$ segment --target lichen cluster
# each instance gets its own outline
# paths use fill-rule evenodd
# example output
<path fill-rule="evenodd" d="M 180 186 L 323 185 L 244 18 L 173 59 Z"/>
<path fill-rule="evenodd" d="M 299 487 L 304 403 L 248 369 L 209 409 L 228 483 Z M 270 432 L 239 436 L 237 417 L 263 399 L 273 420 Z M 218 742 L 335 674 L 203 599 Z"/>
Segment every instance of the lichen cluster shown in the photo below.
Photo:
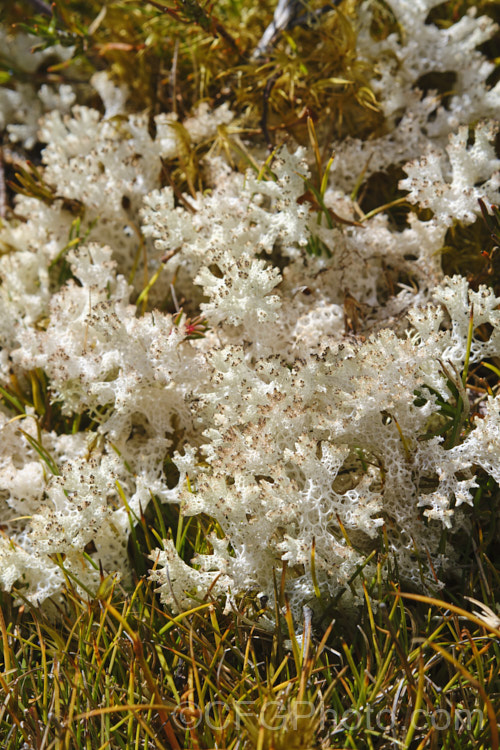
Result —
<path fill-rule="evenodd" d="M 431 15 L 436 0 L 390 0 L 383 6 L 367 3 L 334 7 L 312 25 L 285 32 L 264 61 L 250 57 L 251 34 L 235 39 L 199 18 L 196 33 L 212 40 L 206 70 L 224 53 L 233 66 L 204 89 L 206 101 L 197 100 L 188 70 L 185 83 L 171 60 L 171 96 L 134 105 L 134 86 L 117 63 L 74 82 L 28 80 L 50 54 L 52 67 L 62 71 L 84 53 L 79 30 L 54 33 L 51 42 L 69 42 L 29 55 L 30 38 L 0 28 L 5 51 L 27 75 L 10 79 L 0 91 L 0 118 L 6 165 L 16 172 L 17 198 L 5 208 L 0 229 L 0 583 L 5 590 L 17 586 L 32 603 L 58 599 L 68 575 L 91 592 L 99 585 L 101 569 L 130 576 L 127 548 L 131 527 L 151 502 L 179 507 L 182 517 L 211 518 L 211 529 L 192 560 L 182 558 L 179 535 L 160 540 L 149 561 L 163 601 L 175 609 L 210 594 L 231 599 L 248 591 L 274 599 L 276 576 L 282 576 L 295 612 L 305 603 L 358 599 L 356 573 L 384 548 L 397 563 L 402 577 L 419 588 L 439 587 L 457 558 L 456 535 L 468 528 L 468 510 L 486 480 L 500 482 L 500 413 L 497 393 L 500 351 L 500 292 L 491 242 L 478 250 L 484 270 L 445 276 L 441 257 L 451 235 L 481 225 L 495 239 L 500 180 L 497 115 L 500 110 L 500 85 L 494 63 L 480 50 L 497 31 L 491 19 L 472 8 L 453 23 L 443 24 Z M 321 45 L 337 50 L 327 71 L 318 68 Z M 153 4 L 150 23 L 166 23 L 165 15 Z M 444 75 L 453 83 L 450 92 L 432 87 Z M 255 24 L 255 8 L 243 2 L 240 12 Z M 389 194 L 377 197 L 377 185 L 386 185 Z M 34 147 L 41 147 L 40 163 L 35 166 Z"/>

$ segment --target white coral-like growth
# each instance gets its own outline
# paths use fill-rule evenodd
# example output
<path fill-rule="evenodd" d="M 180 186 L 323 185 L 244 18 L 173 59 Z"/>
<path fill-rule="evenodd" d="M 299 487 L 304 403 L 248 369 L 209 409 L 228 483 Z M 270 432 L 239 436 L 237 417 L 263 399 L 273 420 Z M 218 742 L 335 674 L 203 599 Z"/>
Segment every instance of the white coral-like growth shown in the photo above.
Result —
<path fill-rule="evenodd" d="M 477 325 L 487 320 L 495 328 L 488 342 L 475 342 L 470 361 L 500 354 L 499 300 L 485 288 L 467 295 L 466 281 L 457 277 L 447 281 L 434 292 L 457 325 L 443 330 L 444 309 L 435 306 L 413 316 L 414 336 L 403 341 L 387 330 L 362 344 L 325 346 L 318 356 L 291 366 L 272 357 L 249 365 L 241 348 L 227 348 L 211 355 L 213 388 L 205 395 L 208 444 L 204 446 L 207 468 L 199 468 L 193 489 L 182 494 L 185 514 L 207 513 L 217 520 L 230 544 L 195 559 L 201 569 L 191 572 L 192 589 L 201 591 L 207 572 L 217 570 L 230 577 L 229 591 L 257 590 L 273 596 L 269 570 L 286 560 L 295 573 L 288 590 L 295 604 L 314 599 L 312 549 L 314 543 L 317 580 L 323 593 L 334 595 L 362 561 L 362 556 L 349 545 L 339 530 L 342 526 L 361 549 L 369 549 L 382 524 L 386 524 L 390 541 L 409 577 L 419 577 L 410 560 L 416 546 L 432 558 L 437 552 L 441 524 L 451 529 L 455 505 L 472 502 L 471 490 L 476 486 L 472 466 L 480 466 L 494 475 L 492 461 L 499 427 L 490 416 L 471 432 L 464 444 L 447 451 L 438 437 L 421 443 L 417 439 L 437 409 L 430 388 L 447 392 L 441 361 L 463 368 L 468 333 L 459 322 L 467 320 L 472 302 L 478 310 Z M 173 580 L 161 592 L 171 605 L 186 601 Z M 360 456 L 371 466 L 362 472 Z M 422 404 L 415 394 L 429 394 Z"/>
<path fill-rule="evenodd" d="M 25 148 L 32 149 L 37 141 L 38 121 L 42 114 L 57 109 L 62 112 L 68 112 L 77 97 L 70 85 L 61 85 L 57 91 L 43 84 L 37 92 L 31 83 L 16 83 L 11 87 L 0 87 L 0 131 L 7 130 L 9 142 L 22 144 Z M 36 42 L 35 38 L 23 34 L 13 35 L 0 26 L 0 47 L 2 54 L 17 71 L 23 71 L 28 81 L 40 65 L 49 55 L 64 61 L 72 56 L 73 47 L 65 48 L 57 45 L 43 51 L 32 52 L 32 48 Z"/>
<path fill-rule="evenodd" d="M 499 483 L 500 424 L 498 398 L 491 394 L 467 422 L 468 397 L 461 379 L 465 366 L 500 356 L 500 299 L 486 286 L 473 291 L 463 277 L 443 278 L 439 253 L 452 222 L 472 223 L 480 214 L 477 198 L 498 200 L 500 161 L 494 146 L 499 89 L 486 83 L 492 68 L 476 47 L 495 31 L 492 23 L 471 13 L 444 31 L 425 21 L 435 0 L 389 0 L 400 30 L 381 41 L 372 40 L 370 2 L 360 9 L 360 55 L 377 63 L 376 87 L 387 122 L 386 134 L 376 139 L 339 143 L 324 198 L 325 209 L 345 222 L 320 220 L 307 202 L 305 149 L 283 146 L 260 174 L 238 172 L 214 149 L 204 162 L 207 192 L 181 197 L 161 182 L 162 160 L 179 157 L 188 140 L 194 145 L 216 138 L 220 128 L 229 130 L 233 115 L 226 104 L 212 111 L 206 102 L 181 123 L 173 113 L 157 114 L 153 138 L 145 114 L 127 114 L 127 94 L 100 72 L 92 82 L 104 102 L 105 115 L 80 104 L 71 110 L 72 90 L 39 90 L 33 111 L 44 147 L 41 168 L 48 196 L 46 202 L 19 196 L 15 214 L 0 225 L 0 483 L 0 583 L 7 591 L 16 585 L 35 604 L 60 596 L 67 571 L 90 591 L 99 585 L 99 566 L 128 578 L 127 543 L 131 525 L 154 496 L 162 503 L 178 503 L 186 516 L 205 514 L 215 522 L 202 550 L 192 561 L 181 559 L 172 539 L 151 554 L 152 580 L 158 583 L 162 600 L 175 610 L 206 596 L 234 597 L 247 591 L 274 596 L 273 573 L 287 566 L 286 588 L 295 611 L 317 597 L 359 596 L 357 571 L 383 535 L 405 578 L 420 587 L 440 585 L 436 578 L 456 558 L 452 533 L 467 525 L 467 506 L 473 502 L 479 468 Z M 405 227 L 395 228 L 386 212 L 363 218 L 352 192 L 365 166 L 367 174 L 403 166 L 408 201 L 433 213 L 427 221 L 412 212 Z M 1 128 L 30 147 L 36 131 L 26 109 L 31 90 L 1 90 Z M 451 442 L 438 436 L 443 402 L 453 403 L 452 385 L 463 396 L 464 415 Z M 446 108 L 433 91 L 421 92 L 422 75 L 452 72 L 456 80 Z M 443 528 L 451 534 L 445 558 L 439 550 Z M 50 409 L 59 412 L 58 433 L 50 428 Z M 179 299 L 186 309 L 170 315 Z M 47 383 L 43 399 L 35 383 Z M 174 462 L 179 479 L 167 473 Z M 472 311 L 474 335 L 468 345 Z M 19 395 L 31 391 L 33 404 Z"/>
<path fill-rule="evenodd" d="M 500 185 L 500 161 L 495 154 L 494 141 L 498 128 L 489 122 L 480 124 L 474 131 L 474 144 L 467 148 L 469 133 L 466 127 L 459 128 L 458 132 L 450 136 L 450 143 L 446 150 L 448 159 L 441 153 L 430 148 L 425 155 L 416 160 L 405 165 L 404 169 L 408 177 L 400 182 L 400 187 L 409 191 L 408 200 L 425 208 L 430 208 L 441 223 L 449 226 L 455 221 L 470 223 L 474 221 L 478 214 L 478 198 L 486 199 L 492 202 L 496 199 Z"/>

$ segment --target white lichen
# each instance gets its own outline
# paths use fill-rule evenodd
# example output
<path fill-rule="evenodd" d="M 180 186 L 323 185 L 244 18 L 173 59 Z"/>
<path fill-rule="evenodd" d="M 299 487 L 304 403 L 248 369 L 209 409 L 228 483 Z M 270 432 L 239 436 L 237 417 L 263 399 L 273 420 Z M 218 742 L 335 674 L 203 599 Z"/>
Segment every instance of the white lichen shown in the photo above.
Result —
<path fill-rule="evenodd" d="M 304 148 L 281 147 L 261 174 L 239 172 L 221 156 L 210 153 L 203 166 L 210 190 L 181 198 L 161 181 L 162 161 L 181 156 L 187 140 L 196 146 L 229 129 L 233 116 L 226 104 L 212 111 L 205 102 L 181 123 L 173 112 L 157 114 L 152 137 L 147 114 L 127 114 L 127 93 L 101 73 L 92 79 L 106 113 L 73 102 L 72 89 L 0 89 L 0 129 L 30 149 L 37 139 L 44 146 L 40 170 L 50 196 L 45 202 L 19 195 L 15 212 L 0 225 L 0 383 L 4 393 L 19 394 L 43 372 L 47 385 L 47 408 L 59 410 L 64 430 L 47 429 L 41 411 L 11 395 L 0 404 L 0 583 L 6 591 L 16 586 L 37 605 L 62 594 L 65 569 L 91 591 L 99 586 L 100 568 L 129 577 L 127 545 L 131 525 L 155 495 L 161 503 L 178 503 L 186 516 L 205 514 L 215 522 L 202 551 L 191 561 L 182 560 L 172 539 L 150 555 L 162 601 L 175 609 L 210 595 L 231 599 L 248 591 L 274 596 L 273 574 L 287 564 L 286 589 L 295 612 L 320 593 L 324 602 L 347 589 L 356 602 L 359 590 L 355 573 L 383 535 L 405 578 L 421 588 L 440 585 L 436 578 L 456 557 L 452 536 L 444 557 L 440 545 L 443 530 L 464 528 L 480 470 L 499 482 L 500 425 L 498 397 L 490 394 L 464 432 L 449 444 L 430 428 L 442 419 L 442 403 L 454 400 L 450 387 L 462 388 L 463 367 L 500 357 L 500 299 L 484 285 L 473 291 L 464 277 L 443 278 L 439 253 L 452 223 L 472 223 L 481 215 L 477 199 L 498 200 L 500 162 L 494 147 L 500 85 L 487 87 L 491 66 L 476 48 L 493 34 L 493 23 L 470 13 L 444 31 L 425 21 L 435 0 L 389 0 L 400 29 L 379 42 L 370 37 L 371 3 L 360 8 L 360 55 L 377 63 L 375 86 L 387 121 L 383 137 L 338 143 L 323 204 L 344 222 L 320 220 L 304 196 L 309 175 Z M 363 219 L 352 191 L 364 168 L 367 175 L 401 166 L 407 176 L 400 184 L 409 202 L 433 215 L 410 214 L 406 226 L 395 228 L 386 212 Z M 451 72 L 456 80 L 446 108 L 434 93 L 417 90 L 423 74 Z M 190 313 L 203 314 L 204 337 L 195 338 Z M 167 298 L 187 308 L 174 314 L 165 313 Z M 167 477 L 166 464 L 178 469 L 178 483 Z M 475 334 L 468 349 L 471 310 Z M 319 256 L 309 252 L 313 242 L 324 250 Z"/>

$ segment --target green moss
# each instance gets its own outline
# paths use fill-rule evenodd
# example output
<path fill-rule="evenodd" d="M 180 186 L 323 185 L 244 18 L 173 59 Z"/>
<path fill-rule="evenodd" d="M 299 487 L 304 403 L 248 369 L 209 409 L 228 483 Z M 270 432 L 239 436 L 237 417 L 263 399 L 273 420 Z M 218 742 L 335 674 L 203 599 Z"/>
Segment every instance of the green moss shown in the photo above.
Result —
<path fill-rule="evenodd" d="M 321 24 L 314 28 L 297 26 L 281 35 L 265 60 L 252 60 L 252 53 L 272 16 L 274 4 L 269 0 L 258 4 L 233 0 L 221 0 L 208 9 L 193 0 L 176 4 L 115 1 L 103 5 L 95 0 L 61 2 L 57 0 L 53 17 L 35 15 L 29 2 L 15 2 L 6 15 L 6 21 L 37 35 L 41 48 L 57 44 L 75 47 L 72 63 L 49 67 L 45 75 L 62 80 L 78 74 L 80 80 L 88 80 L 92 72 L 106 68 L 117 82 L 129 85 L 134 110 L 149 108 L 152 115 L 161 111 L 174 111 L 185 117 L 200 100 L 208 100 L 214 105 L 226 100 L 251 129 L 262 128 L 265 109 L 267 114 L 263 129 L 274 135 L 291 133 L 300 141 L 306 137 L 306 117 L 311 116 L 337 137 L 346 133 L 359 134 L 371 132 L 382 123 L 376 100 L 367 83 L 370 72 L 356 51 L 356 5 L 350 0 L 322 16 Z M 319 4 L 313 1 L 309 6 L 313 12 Z"/>

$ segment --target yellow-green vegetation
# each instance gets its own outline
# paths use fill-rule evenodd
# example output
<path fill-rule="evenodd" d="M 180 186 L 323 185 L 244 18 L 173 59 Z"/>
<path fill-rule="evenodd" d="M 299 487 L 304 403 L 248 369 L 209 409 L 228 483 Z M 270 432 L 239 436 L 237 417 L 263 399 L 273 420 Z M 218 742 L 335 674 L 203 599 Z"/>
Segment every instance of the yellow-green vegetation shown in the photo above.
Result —
<path fill-rule="evenodd" d="M 306 610 L 299 636 L 285 603 L 273 632 L 259 627 L 259 609 L 266 604 L 248 597 L 232 612 L 224 613 L 217 601 L 205 601 L 175 617 L 159 605 L 150 584 L 139 582 L 132 594 L 104 577 L 97 598 L 82 600 L 68 578 L 65 609 L 53 620 L 28 607 L 13 608 L 10 597 L 3 596 L 0 623 L 3 657 L 1 684 L 4 697 L 0 713 L 0 730 L 4 748 L 238 748 L 427 748 L 498 748 L 497 722 L 500 658 L 500 619 L 483 605 L 472 602 L 473 613 L 454 603 L 457 592 L 471 591 L 492 604 L 499 586 L 498 573 L 485 531 L 495 521 L 487 511 L 492 491 L 486 487 L 478 501 L 474 538 L 464 542 L 464 568 L 454 588 L 443 593 L 446 602 L 399 591 L 396 570 L 388 577 L 385 561 L 381 559 L 374 579 L 364 581 L 366 601 L 363 611 L 347 617 L 335 611 L 325 612 L 324 622 L 312 624 Z M 143 519 L 141 526 L 146 537 L 149 529 Z"/>
<path fill-rule="evenodd" d="M 346 612 L 338 602 L 321 602 L 322 618 L 313 618 L 305 607 L 303 622 L 294 623 L 284 592 L 284 569 L 275 571 L 276 612 L 251 591 L 229 612 L 210 593 L 194 607 L 175 616 L 162 605 L 145 573 L 147 555 L 169 537 L 185 561 L 208 549 L 208 533 L 220 531 L 213 520 L 201 516 L 185 520 L 174 506 L 153 502 L 139 518 L 130 512 L 129 554 L 135 579 L 128 588 L 103 574 L 98 596 L 83 597 L 77 576 L 68 574 L 64 603 L 45 613 L 29 605 L 21 588 L 0 596 L 0 746 L 6 750 L 34 747 L 38 750 L 167 748 L 281 750 L 331 747 L 364 750 L 444 748 L 465 750 L 499 748 L 500 682 L 500 621 L 495 608 L 500 596 L 497 502 L 500 489 L 490 477 L 480 475 L 470 515 L 472 534 L 463 534 L 459 566 L 438 600 L 401 588 L 402 576 L 381 531 L 379 552 L 369 555 L 376 572 L 368 576 L 363 565 L 355 574 L 365 593 L 364 608 Z M 220 128 L 216 140 L 193 145 L 186 134 L 184 155 L 163 165 L 162 184 L 172 186 L 180 203 L 205 188 L 199 162 L 209 148 L 225 149 L 231 162 L 243 170 L 250 166 L 267 173 L 247 152 L 244 140 L 253 138 L 266 152 L 289 138 L 309 148 L 314 174 L 304 187 L 304 197 L 325 223 L 343 221 L 323 205 L 331 139 L 352 135 L 368 138 L 384 134 L 384 120 L 368 81 L 366 66 L 356 50 L 356 1 L 346 0 L 325 15 L 315 29 L 298 26 L 282 34 L 265 58 L 251 56 L 275 9 L 272 0 L 159 0 L 151 3 L 138 0 L 57 0 L 51 7 L 40 1 L 14 0 L 0 10 L 0 21 L 35 34 L 38 47 L 75 46 L 72 58 L 62 63 L 47 58 L 35 75 L 41 81 L 85 85 L 96 71 L 107 70 L 115 82 L 128 84 L 136 111 L 148 110 L 152 129 L 155 115 L 168 110 L 186 118 L 201 101 L 214 106 L 227 102 L 238 117 L 230 135 Z M 473 289 L 486 282 L 500 295 L 500 213 L 483 209 L 483 219 L 468 227 L 452 226 L 442 249 L 444 271 L 468 276 Z M 444 369 L 451 397 L 441 400 L 439 419 L 421 439 L 442 435 L 450 448 L 470 425 L 469 394 L 496 394 L 500 380 L 500 363 L 488 362 L 459 374 Z M 40 429 L 66 434 L 94 428 L 99 414 L 64 415 L 51 400 L 46 374 L 36 368 L 22 385 L 14 379 L 0 394 L 13 419 L 33 412 Z M 357 190 L 360 218 L 387 206 L 391 222 L 403 228 L 411 208 L 397 187 L 401 174 L 396 171 L 360 180 Z M 28 168 L 6 160 L 7 200 L 12 208 L 15 190 L 51 203 L 56 187 L 45 184 L 35 164 L 39 154 L 28 152 Z M 439 5 L 432 18 L 444 28 L 474 5 L 498 19 L 498 4 L 458 0 Z M 398 29 L 389 9 L 378 0 L 374 33 L 381 38 Z M 0 52 L 0 82 L 8 86 L 22 75 Z M 68 206 L 75 216 L 68 247 L 80 242 L 79 206 Z M 38 441 L 30 437 L 48 471 L 58 471 Z M 421 82 L 446 97 L 449 80 Z M 53 266 L 60 285 L 68 273 L 62 255 Z M 191 336 L 204 335 L 203 319 L 193 317 Z M 498 37 L 484 52 L 499 63 Z M 169 462 L 163 472 L 175 485 L 177 468 Z M 324 248 L 312 240 L 307 251 L 320 256 Z M 322 9 L 324 2 L 310 2 L 309 10 Z M 474 335 L 487 339 L 485 326 Z M 424 404 L 428 393 L 414 394 Z M 64 555 L 54 561 L 64 570 Z M 274 630 L 262 625 L 274 619 Z M 465 611 L 464 596 L 473 600 Z"/>
<path fill-rule="evenodd" d="M 167 3 L 125 2 L 83 2 L 60 0 L 54 3 L 54 15 L 36 14 L 38 3 L 32 3 L 32 13 L 26 13 L 31 4 L 11 3 L 4 13 L 6 21 L 37 36 L 40 50 L 54 45 L 75 46 L 70 61 L 50 65 L 50 58 L 36 74 L 42 80 L 53 83 L 88 81 L 93 72 L 106 69 L 116 83 L 127 82 L 136 111 L 148 109 L 153 127 L 153 116 L 164 111 L 176 112 L 182 120 L 199 102 L 208 101 L 213 107 L 226 101 L 237 115 L 240 132 L 276 145 L 289 135 L 301 143 L 309 143 L 307 120 L 312 119 L 326 144 L 333 136 L 374 134 L 383 130 L 383 119 L 379 113 L 376 98 L 367 83 L 367 66 L 356 54 L 355 2 L 350 0 L 325 16 L 313 35 L 299 26 L 279 37 L 271 55 L 253 60 L 252 54 L 265 27 L 271 21 L 274 6 L 271 1 L 251 3 L 240 0 L 222 0 L 216 3 L 190 2 Z M 199 158 L 210 144 L 202 144 L 194 150 L 185 136 L 185 155 L 177 164 L 167 165 L 165 179 L 171 181 L 179 193 L 186 185 L 192 193 L 203 186 L 198 168 Z M 243 168 L 248 167 L 248 158 L 241 150 L 241 143 L 233 139 L 220 145 L 232 152 L 232 159 Z M 0 65 L 5 82 L 16 75 L 8 60 L 2 61 L 0 51 Z M 310 4 L 312 10 L 323 5 L 316 2 Z M 179 122 L 175 127 L 186 136 Z"/>

